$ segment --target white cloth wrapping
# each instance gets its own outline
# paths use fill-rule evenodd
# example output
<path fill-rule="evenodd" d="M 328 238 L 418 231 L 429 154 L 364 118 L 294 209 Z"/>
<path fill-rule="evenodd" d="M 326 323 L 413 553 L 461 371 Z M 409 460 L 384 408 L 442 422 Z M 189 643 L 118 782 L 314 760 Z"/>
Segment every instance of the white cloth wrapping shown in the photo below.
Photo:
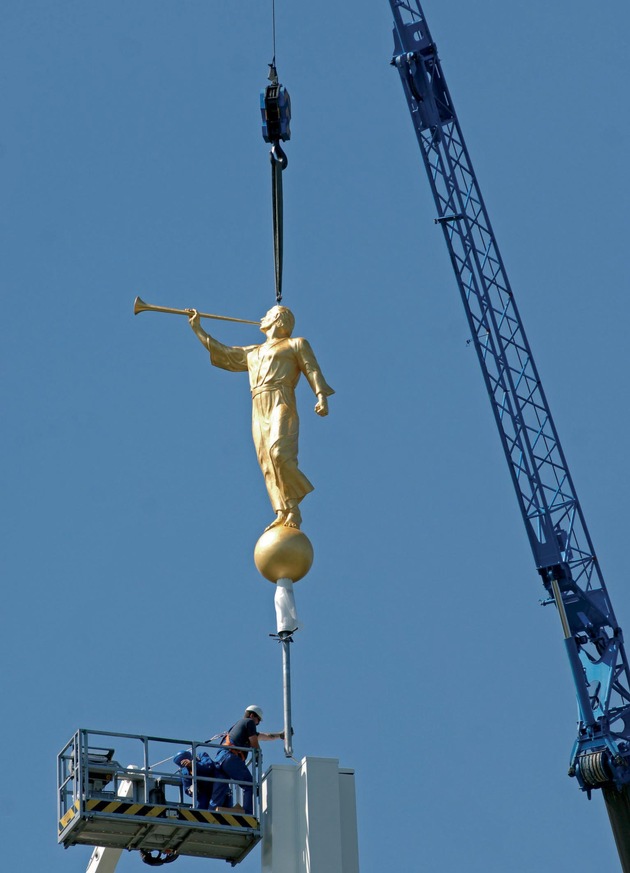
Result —
<path fill-rule="evenodd" d="M 293 589 L 293 581 L 289 579 L 279 579 L 276 584 L 276 589 L 274 597 L 274 602 L 276 614 L 277 628 L 277 633 L 297 630 L 299 626 Z"/>

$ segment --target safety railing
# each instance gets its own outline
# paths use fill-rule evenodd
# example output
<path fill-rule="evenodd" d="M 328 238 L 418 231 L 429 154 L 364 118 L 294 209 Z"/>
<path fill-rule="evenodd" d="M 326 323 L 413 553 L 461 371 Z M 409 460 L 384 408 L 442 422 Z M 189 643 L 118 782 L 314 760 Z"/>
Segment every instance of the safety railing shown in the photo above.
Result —
<path fill-rule="evenodd" d="M 228 795 L 220 808 L 225 812 L 243 813 L 242 793 L 251 783 L 231 779 L 221 770 L 209 774 L 203 764 L 215 759 L 222 747 L 220 742 L 205 742 L 132 734 L 79 729 L 58 755 L 58 819 L 61 824 L 71 812 L 83 816 L 89 801 L 115 801 L 124 797 L 135 804 L 207 809 L 213 789 L 218 783 L 228 785 Z M 251 755 L 248 766 L 252 774 L 253 810 L 249 815 L 260 821 L 260 789 L 262 773 L 262 763 L 260 750 L 231 746 L 233 750 Z M 178 767 L 174 760 L 183 751 L 190 752 L 191 772 Z"/>

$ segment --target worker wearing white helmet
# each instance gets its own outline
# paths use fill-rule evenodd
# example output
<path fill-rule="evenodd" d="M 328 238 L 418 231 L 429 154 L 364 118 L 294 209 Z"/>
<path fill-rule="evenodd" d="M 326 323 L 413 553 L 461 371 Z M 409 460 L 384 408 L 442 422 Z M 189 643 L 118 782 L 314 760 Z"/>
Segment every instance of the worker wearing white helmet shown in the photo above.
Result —
<path fill-rule="evenodd" d="M 243 793 L 243 811 L 247 814 L 253 814 L 253 777 L 246 764 L 249 748 L 258 749 L 260 740 L 264 741 L 284 738 L 284 732 L 264 733 L 257 730 L 258 725 L 262 722 L 263 714 L 262 709 L 253 703 L 246 708 L 243 718 L 238 721 L 228 730 L 222 744 L 225 748 L 220 751 L 215 764 L 222 769 L 222 778 L 231 779 L 240 783 Z M 210 808 L 215 809 L 224 805 L 228 789 L 228 783 L 215 782 Z"/>

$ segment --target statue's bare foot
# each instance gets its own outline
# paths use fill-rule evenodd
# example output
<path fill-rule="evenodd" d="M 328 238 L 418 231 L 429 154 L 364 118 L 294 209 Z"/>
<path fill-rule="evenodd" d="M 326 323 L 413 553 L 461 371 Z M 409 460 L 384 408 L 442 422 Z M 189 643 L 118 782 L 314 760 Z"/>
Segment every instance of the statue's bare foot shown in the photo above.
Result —
<path fill-rule="evenodd" d="M 282 525 L 285 521 L 286 512 L 282 511 L 278 511 L 275 519 L 265 528 L 265 532 L 277 526 Z"/>
<path fill-rule="evenodd" d="M 297 507 L 295 507 L 287 512 L 283 524 L 284 526 L 299 529 L 302 521 L 301 513 Z"/>

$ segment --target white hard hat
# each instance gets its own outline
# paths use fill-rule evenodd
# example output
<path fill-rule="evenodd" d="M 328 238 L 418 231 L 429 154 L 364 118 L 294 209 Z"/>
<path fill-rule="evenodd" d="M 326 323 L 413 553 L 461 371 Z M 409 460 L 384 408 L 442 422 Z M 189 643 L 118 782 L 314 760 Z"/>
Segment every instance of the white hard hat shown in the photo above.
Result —
<path fill-rule="evenodd" d="M 263 712 L 261 708 L 257 705 L 251 705 L 246 707 L 246 712 L 250 712 L 258 716 L 261 722 L 263 718 Z"/>

